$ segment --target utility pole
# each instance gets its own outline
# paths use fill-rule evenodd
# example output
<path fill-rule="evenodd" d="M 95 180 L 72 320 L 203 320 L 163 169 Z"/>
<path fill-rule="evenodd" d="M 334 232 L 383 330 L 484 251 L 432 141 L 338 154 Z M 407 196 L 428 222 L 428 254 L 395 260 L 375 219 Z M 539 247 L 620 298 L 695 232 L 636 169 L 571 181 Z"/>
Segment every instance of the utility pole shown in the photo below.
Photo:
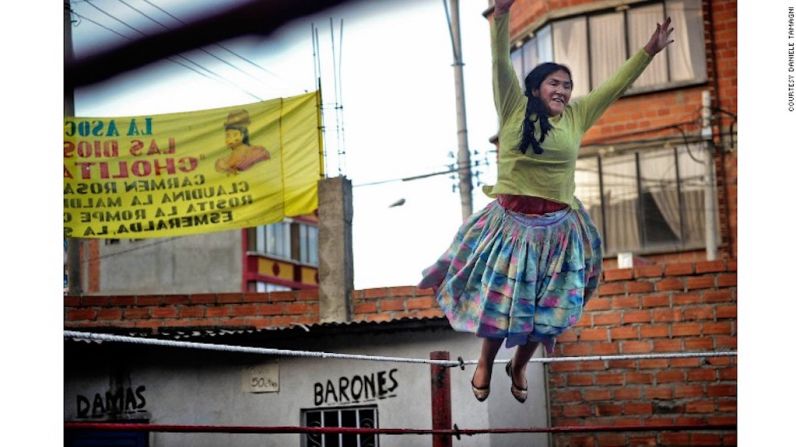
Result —
<path fill-rule="evenodd" d="M 76 238 L 67 238 L 67 258 L 68 294 L 73 296 L 82 295 L 82 291 L 80 256 L 80 239 Z M 72 42 L 71 24 L 71 9 L 70 0 L 64 0 L 64 59 L 65 65 L 74 58 Z M 71 82 L 68 82 L 65 75 L 64 90 L 64 116 L 74 116 L 74 91 Z"/>
<path fill-rule="evenodd" d="M 459 0 L 450 0 L 451 15 L 449 24 L 452 41 L 454 60 L 454 72 L 456 95 L 458 138 L 457 170 L 459 175 L 459 186 L 462 210 L 462 219 L 466 220 L 472 213 L 472 186 L 469 149 L 468 144 L 465 104 L 463 72 L 463 62 L 461 37 L 459 21 Z"/>
<path fill-rule="evenodd" d="M 714 186 L 715 182 L 713 150 L 714 148 L 712 137 L 711 121 L 711 96 L 709 90 L 702 91 L 702 135 L 706 149 L 705 166 L 706 170 L 705 179 L 704 197 L 706 260 L 715 260 L 717 257 L 717 248 L 718 242 L 716 218 L 716 202 Z"/>

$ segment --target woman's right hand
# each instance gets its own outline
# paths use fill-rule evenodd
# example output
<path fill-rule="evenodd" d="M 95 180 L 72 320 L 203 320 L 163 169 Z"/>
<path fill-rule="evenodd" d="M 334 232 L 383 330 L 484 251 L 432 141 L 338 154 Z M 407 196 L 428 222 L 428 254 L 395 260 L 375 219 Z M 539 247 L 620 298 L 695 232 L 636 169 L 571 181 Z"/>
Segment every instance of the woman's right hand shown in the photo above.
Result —
<path fill-rule="evenodd" d="M 515 0 L 495 0 L 494 4 L 495 8 L 495 16 L 500 16 L 509 12 L 510 9 Z"/>

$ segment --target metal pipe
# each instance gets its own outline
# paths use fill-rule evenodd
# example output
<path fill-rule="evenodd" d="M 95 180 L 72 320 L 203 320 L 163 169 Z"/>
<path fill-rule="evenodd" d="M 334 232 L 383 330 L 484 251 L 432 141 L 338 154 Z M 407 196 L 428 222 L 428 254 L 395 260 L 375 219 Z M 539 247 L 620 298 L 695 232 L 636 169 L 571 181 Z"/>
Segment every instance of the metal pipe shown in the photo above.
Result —
<path fill-rule="evenodd" d="M 447 437 L 465 435 L 523 433 L 572 433 L 595 432 L 649 432 L 672 431 L 724 431 L 737 429 L 737 424 L 695 424 L 649 425 L 609 425 L 507 428 L 477 429 L 423 429 L 328 427 L 282 426 L 230 426 L 153 424 L 131 423 L 65 422 L 65 430 L 81 430 L 145 432 L 194 433 L 317 433 L 370 434 L 393 435 L 443 435 Z"/>
<path fill-rule="evenodd" d="M 452 425 L 451 396 L 450 371 L 448 367 L 433 364 L 430 366 L 431 374 L 431 400 L 432 428 L 435 430 L 450 430 Z M 438 434 L 434 434 L 432 445 L 434 447 L 452 447 L 452 438 L 450 435 Z M 445 351 L 435 351 L 430 353 L 430 360 L 450 360 L 449 352 Z"/>
<path fill-rule="evenodd" d="M 711 95 L 709 90 L 702 91 L 702 137 L 707 142 L 705 146 L 705 179 L 704 196 L 705 218 L 705 233 L 706 255 L 707 260 L 715 260 L 717 256 L 716 212 L 715 211 L 716 205 L 715 190 L 714 186 L 715 182 L 715 170 L 713 152 L 711 118 Z"/>

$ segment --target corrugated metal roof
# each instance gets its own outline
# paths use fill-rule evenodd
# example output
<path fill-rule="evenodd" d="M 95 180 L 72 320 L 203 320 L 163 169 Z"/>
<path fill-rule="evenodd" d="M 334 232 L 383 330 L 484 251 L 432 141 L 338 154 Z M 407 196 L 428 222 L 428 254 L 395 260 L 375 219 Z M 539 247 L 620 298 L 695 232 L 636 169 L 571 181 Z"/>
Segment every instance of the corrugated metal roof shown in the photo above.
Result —
<path fill-rule="evenodd" d="M 437 329 L 449 327 L 446 317 L 404 317 L 397 319 L 382 321 L 367 321 L 327 322 L 308 325 L 298 324 L 283 327 L 265 328 L 241 327 L 224 327 L 220 326 L 210 327 L 164 327 L 158 328 L 156 333 L 148 329 L 110 327 L 76 328 L 72 330 L 144 337 L 177 340 L 244 339 L 276 338 L 302 336 L 315 336 L 327 334 L 344 334 L 368 332 L 390 332 L 399 331 Z"/>

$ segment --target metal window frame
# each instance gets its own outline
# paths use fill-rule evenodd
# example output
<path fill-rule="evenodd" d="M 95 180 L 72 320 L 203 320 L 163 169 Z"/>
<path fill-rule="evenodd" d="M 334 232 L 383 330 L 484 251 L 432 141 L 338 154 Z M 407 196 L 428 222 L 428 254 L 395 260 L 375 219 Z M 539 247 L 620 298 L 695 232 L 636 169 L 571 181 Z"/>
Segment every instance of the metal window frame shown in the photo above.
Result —
<path fill-rule="evenodd" d="M 590 46 L 590 26 L 592 17 L 612 12 L 617 12 L 617 7 L 613 6 L 563 17 L 556 17 L 543 23 L 530 33 L 531 37 L 514 50 L 520 52 L 524 78 L 533 67 L 525 67 L 523 46 L 531 44 L 537 45 L 537 55 L 539 51 L 536 37 L 537 31 L 550 25 L 551 48 L 552 60 L 556 60 L 555 31 L 554 23 L 581 17 L 586 20 L 586 33 L 588 85 L 588 91 L 594 90 L 592 70 L 593 59 Z M 667 56 L 665 60 L 666 70 L 666 81 L 646 87 L 637 91 L 633 90 L 626 94 L 655 92 L 694 84 L 703 84 L 705 80 L 696 75 L 693 79 L 682 81 L 672 81 L 672 67 L 671 58 L 668 53 L 671 49 L 667 48 Z M 628 11 L 642 7 L 662 5 L 664 17 L 668 14 L 667 4 L 669 0 L 652 0 L 654 1 L 640 2 L 626 5 L 621 11 L 625 36 L 625 59 L 629 58 L 631 54 L 629 38 Z M 707 51 L 703 57 L 707 60 Z M 706 18 L 702 17 L 703 25 Z"/>
<path fill-rule="evenodd" d="M 318 255 L 317 251 L 318 227 L 311 222 L 305 220 L 285 219 L 279 222 L 248 228 L 247 254 L 253 254 L 298 265 L 318 268 Z M 281 250 L 287 248 L 289 252 L 287 255 L 273 251 L 269 251 L 268 240 L 270 235 L 276 236 L 276 229 L 278 225 L 282 236 L 286 236 L 286 242 L 276 237 L 275 245 Z M 315 232 L 316 249 L 314 254 L 310 253 L 309 241 L 311 232 Z M 306 228 L 305 232 L 306 238 L 300 235 L 302 227 Z M 263 250 L 259 250 L 258 243 L 261 237 Z M 307 255 L 305 260 L 303 254 Z M 295 232 L 297 237 L 293 236 Z"/>
<path fill-rule="evenodd" d="M 648 243 L 645 232 L 645 217 L 642 200 L 642 176 L 640 162 L 641 155 L 649 150 L 666 149 L 666 143 L 659 146 L 643 149 L 626 149 L 615 155 L 634 154 L 636 173 L 635 177 L 637 193 L 636 211 L 638 215 L 637 222 L 639 229 L 639 246 L 636 253 L 643 254 L 651 254 L 667 252 L 671 252 L 676 245 L 678 250 L 697 250 L 706 247 L 704 242 L 695 244 L 689 243 L 690 235 L 686 233 L 686 214 L 695 211 L 686 209 L 682 187 L 684 181 L 681 170 L 681 146 L 675 145 L 671 148 L 674 163 L 677 201 L 680 214 L 679 224 L 680 230 L 680 239 L 677 243 L 664 247 L 655 246 Z M 617 254 L 619 251 L 610 246 L 611 242 L 608 238 L 607 210 L 605 200 L 605 186 L 603 161 L 605 157 L 599 153 L 579 158 L 585 159 L 596 158 L 597 164 L 600 202 L 599 207 L 601 214 L 602 231 L 601 235 L 605 254 L 609 256 Z"/>
<path fill-rule="evenodd" d="M 357 428 L 361 428 L 361 412 L 365 410 L 369 410 L 373 411 L 373 428 L 378 428 L 379 424 L 378 411 L 378 405 L 365 405 L 361 406 L 354 406 L 301 409 L 301 417 L 302 425 L 307 426 L 307 415 L 313 413 L 320 413 L 321 427 L 327 427 L 326 422 L 326 415 L 330 413 L 337 413 L 338 428 L 342 420 L 342 411 L 348 411 L 355 410 L 356 422 Z M 301 447 L 309 447 L 308 434 L 301 434 Z M 330 434 L 320 434 L 321 447 L 326 447 L 326 436 L 334 436 Z M 362 443 L 362 434 L 355 434 L 356 438 L 356 447 L 361 447 Z M 374 447 L 378 447 L 380 444 L 379 435 L 374 433 L 373 438 L 375 441 Z M 338 446 L 343 447 L 343 435 L 341 432 L 338 436 Z"/>

